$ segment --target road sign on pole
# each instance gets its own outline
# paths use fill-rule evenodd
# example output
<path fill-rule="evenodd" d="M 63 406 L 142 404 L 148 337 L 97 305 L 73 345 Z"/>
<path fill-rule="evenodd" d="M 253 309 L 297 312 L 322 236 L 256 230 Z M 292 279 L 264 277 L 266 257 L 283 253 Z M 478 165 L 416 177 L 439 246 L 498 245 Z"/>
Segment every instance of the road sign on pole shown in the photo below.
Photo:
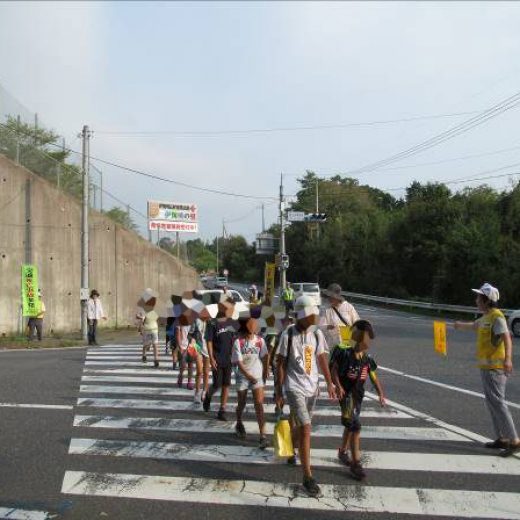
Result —
<path fill-rule="evenodd" d="M 291 222 L 301 222 L 305 220 L 305 212 L 301 211 L 288 211 L 287 214 L 287 220 Z"/>

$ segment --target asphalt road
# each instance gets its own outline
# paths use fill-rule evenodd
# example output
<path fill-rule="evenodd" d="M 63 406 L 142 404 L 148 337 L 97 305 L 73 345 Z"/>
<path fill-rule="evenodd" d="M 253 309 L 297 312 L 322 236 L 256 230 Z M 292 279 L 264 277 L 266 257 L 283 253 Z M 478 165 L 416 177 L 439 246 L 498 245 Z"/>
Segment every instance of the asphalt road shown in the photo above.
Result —
<path fill-rule="evenodd" d="M 167 519 L 172 518 L 223 519 L 233 515 L 249 519 L 301 517 L 302 509 L 314 508 L 307 518 L 345 518 L 345 509 L 352 518 L 408 518 L 414 511 L 417 518 L 520 518 L 520 460 L 504 462 L 480 447 L 481 437 L 492 438 L 490 422 L 481 394 L 480 376 L 474 360 L 474 334 L 449 330 L 447 358 L 434 354 L 432 340 L 432 319 L 359 305 L 358 312 L 373 322 L 377 336 L 372 349 L 387 396 L 397 406 L 389 408 L 396 417 L 380 417 L 376 403 L 366 402 L 364 449 L 369 452 L 367 481 L 359 484 L 350 479 L 345 469 L 331 463 L 340 439 L 325 429 L 340 426 L 332 403 L 322 402 L 313 423 L 325 431 L 313 440 L 313 449 L 330 450 L 316 463 L 315 476 L 331 495 L 328 501 L 294 497 L 301 478 L 299 470 L 283 464 L 259 463 L 254 425 L 245 445 L 249 451 L 244 455 L 241 441 L 218 429 L 222 423 L 200 423 L 215 415 L 181 407 L 191 398 L 189 392 L 176 388 L 174 376 L 165 362 L 159 373 L 140 366 L 135 346 L 108 346 L 89 351 L 86 365 L 86 349 L 40 351 L 0 352 L 0 518 L 75 518 Z M 508 383 L 508 400 L 517 406 L 511 408 L 516 424 L 520 428 L 520 360 L 518 370 Z M 466 468 L 456 472 L 452 467 L 461 455 Z M 216 444 L 226 453 L 206 451 Z M 348 496 L 350 500 L 337 502 L 332 496 Z M 110 416 L 119 420 L 102 428 Z M 390 458 L 378 461 L 378 452 Z M 161 419 L 150 427 L 149 418 Z M 237 481 L 236 487 L 230 490 L 229 481 Z M 249 413 L 246 420 L 254 422 L 254 415 Z M 418 499 L 418 511 L 411 505 Z"/>

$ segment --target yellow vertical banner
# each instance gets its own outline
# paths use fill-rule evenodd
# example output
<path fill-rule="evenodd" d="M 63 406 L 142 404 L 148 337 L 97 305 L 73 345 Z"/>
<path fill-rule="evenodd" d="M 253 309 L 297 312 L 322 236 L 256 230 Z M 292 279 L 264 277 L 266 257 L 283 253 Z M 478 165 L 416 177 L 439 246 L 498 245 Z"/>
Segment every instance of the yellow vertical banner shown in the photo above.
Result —
<path fill-rule="evenodd" d="M 446 322 L 434 321 L 433 325 L 434 331 L 434 348 L 437 353 L 446 357 L 447 353 L 447 341 Z"/>
<path fill-rule="evenodd" d="M 264 281 L 264 294 L 263 303 L 268 306 L 270 306 L 273 304 L 275 288 L 275 280 L 276 268 L 275 263 L 265 262 Z"/>

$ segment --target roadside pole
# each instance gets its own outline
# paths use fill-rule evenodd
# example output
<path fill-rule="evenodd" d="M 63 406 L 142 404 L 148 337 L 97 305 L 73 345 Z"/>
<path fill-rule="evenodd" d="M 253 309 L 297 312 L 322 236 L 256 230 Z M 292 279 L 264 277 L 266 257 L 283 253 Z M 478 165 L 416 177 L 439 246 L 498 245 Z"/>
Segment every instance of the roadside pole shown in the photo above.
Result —
<path fill-rule="evenodd" d="M 87 340 L 87 309 L 89 278 L 89 267 L 88 263 L 89 247 L 89 221 L 88 223 L 89 199 L 89 142 L 91 135 L 88 125 L 85 125 L 81 133 L 82 143 L 82 231 L 81 236 L 82 240 L 81 245 L 81 291 L 80 295 L 81 303 L 81 332 L 83 340 Z"/>
<path fill-rule="evenodd" d="M 283 192 L 283 174 L 282 172 L 280 183 L 279 208 L 280 214 L 280 258 L 285 258 L 286 251 L 285 250 L 285 219 L 284 214 L 285 208 L 285 204 Z M 281 260 L 280 267 L 280 291 L 283 291 L 286 287 L 286 267 L 285 263 Z"/>
<path fill-rule="evenodd" d="M 316 214 L 319 214 L 319 180 L 317 177 L 316 182 Z M 318 242 L 320 238 L 320 228 L 319 221 L 316 225 L 316 236 Z"/>

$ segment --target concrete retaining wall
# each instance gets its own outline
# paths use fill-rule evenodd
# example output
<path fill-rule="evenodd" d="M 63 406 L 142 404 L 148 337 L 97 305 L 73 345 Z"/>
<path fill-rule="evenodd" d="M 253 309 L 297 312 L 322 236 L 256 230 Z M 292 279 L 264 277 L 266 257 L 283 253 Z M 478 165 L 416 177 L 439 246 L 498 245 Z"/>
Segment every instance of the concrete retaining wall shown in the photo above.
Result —
<path fill-rule="evenodd" d="M 78 201 L 61 192 L 48 182 L 0 155 L 0 335 L 9 335 L 20 329 L 21 281 L 21 264 L 32 263 L 38 266 L 40 282 L 47 311 L 44 325 L 47 332 L 80 330 L 80 295 L 81 209 Z M 108 320 L 105 324 L 116 328 L 134 324 L 135 303 L 145 287 L 151 287 L 159 292 L 164 301 L 171 294 L 198 287 L 198 274 L 168 253 L 115 223 L 98 212 L 90 210 L 89 286 L 99 291 Z"/>

